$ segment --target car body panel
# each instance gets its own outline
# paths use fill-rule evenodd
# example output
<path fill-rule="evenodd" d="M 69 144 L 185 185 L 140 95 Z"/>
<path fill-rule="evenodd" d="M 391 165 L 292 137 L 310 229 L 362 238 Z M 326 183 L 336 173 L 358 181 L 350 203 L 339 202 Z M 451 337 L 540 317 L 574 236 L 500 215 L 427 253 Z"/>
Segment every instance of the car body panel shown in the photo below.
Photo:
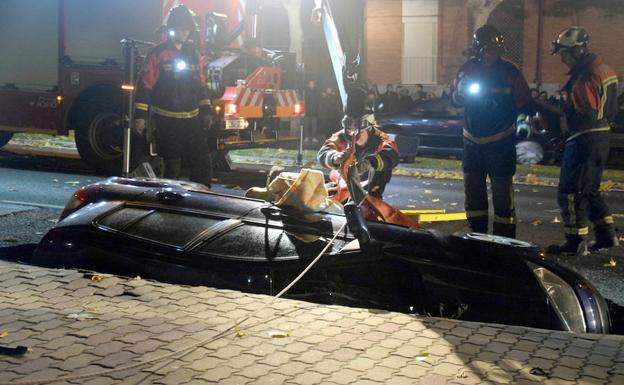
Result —
<path fill-rule="evenodd" d="M 131 276 L 138 275 L 175 283 L 196 284 L 270 295 L 274 295 L 283 289 L 325 248 L 332 237 L 336 239 L 315 266 L 287 293 L 287 297 L 323 303 L 373 308 L 486 322 L 493 322 L 554 329 L 562 328 L 544 291 L 528 266 L 527 261 L 558 271 L 574 288 L 585 287 L 578 293 L 591 333 L 608 331 L 608 318 L 601 309 L 604 299 L 581 278 L 560 266 L 552 266 L 541 258 L 535 245 L 506 238 L 467 233 L 449 235 L 376 222 L 366 222 L 372 241 L 360 246 L 352 233 L 344 226 L 348 219 L 343 215 L 324 213 L 304 213 L 277 206 L 264 201 L 194 190 L 179 186 L 143 186 L 141 194 L 125 180 L 114 178 L 90 187 L 96 197 L 63 219 L 43 237 L 34 254 L 37 262 L 57 266 L 83 267 Z M 122 198 L 124 189 L 128 189 L 126 201 Z"/>

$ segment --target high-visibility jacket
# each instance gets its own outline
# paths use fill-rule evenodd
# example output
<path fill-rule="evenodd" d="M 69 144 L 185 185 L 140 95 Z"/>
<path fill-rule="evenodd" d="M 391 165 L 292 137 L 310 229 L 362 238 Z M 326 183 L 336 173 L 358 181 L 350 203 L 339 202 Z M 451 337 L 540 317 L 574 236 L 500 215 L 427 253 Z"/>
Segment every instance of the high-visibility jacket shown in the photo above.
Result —
<path fill-rule="evenodd" d="M 145 60 L 140 77 L 138 81 L 135 102 L 135 115 L 137 119 L 145 118 L 149 109 L 155 114 L 171 118 L 187 119 L 198 117 L 200 113 L 211 114 L 210 101 L 207 96 L 207 89 L 197 50 L 191 42 L 184 43 L 179 51 L 172 41 L 166 41 L 154 47 L 148 54 Z"/>
<path fill-rule="evenodd" d="M 615 117 L 618 111 L 617 100 L 617 73 L 593 54 L 588 54 L 578 62 L 569 73 L 570 77 L 563 88 L 570 95 L 569 101 L 564 107 L 568 128 L 568 141 L 586 133 L 609 131 L 609 124 Z"/>
<path fill-rule="evenodd" d="M 399 155 L 397 146 L 395 142 L 391 140 L 387 134 L 374 127 L 369 133 L 369 138 L 364 146 L 357 146 L 355 154 L 357 160 L 361 160 L 365 158 L 370 161 L 372 167 L 378 172 L 391 170 L 399 164 Z M 333 156 L 338 152 L 344 152 L 352 141 L 345 135 L 343 130 L 334 133 L 329 139 L 327 139 L 319 151 L 317 157 L 320 164 L 328 168 L 337 168 L 332 162 Z"/>

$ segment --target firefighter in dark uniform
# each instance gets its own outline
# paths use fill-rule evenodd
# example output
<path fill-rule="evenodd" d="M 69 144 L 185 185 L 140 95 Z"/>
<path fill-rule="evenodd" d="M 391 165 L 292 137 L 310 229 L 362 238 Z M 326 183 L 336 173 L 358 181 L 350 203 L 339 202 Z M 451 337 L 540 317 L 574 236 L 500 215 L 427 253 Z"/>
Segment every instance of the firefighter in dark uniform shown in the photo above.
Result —
<path fill-rule="evenodd" d="M 591 251 L 618 246 L 618 240 L 615 232 L 613 218 L 599 191 L 602 174 L 609 152 L 610 124 L 617 112 L 617 75 L 612 68 L 608 66 L 588 50 L 589 35 L 583 28 L 571 27 L 560 32 L 553 42 L 551 53 L 560 55 L 563 63 L 571 69 L 568 73 L 570 77 L 563 88 L 569 95 L 568 101 L 562 105 L 568 128 L 566 141 L 562 160 L 558 190 L 558 203 L 560 207 L 565 231 L 565 241 L 558 245 L 550 245 L 546 251 L 555 254 L 569 254 L 584 255 L 588 254 L 587 238 L 589 229 L 589 220 L 594 224 L 595 242 L 588 247 Z"/>
<path fill-rule="evenodd" d="M 212 172 L 211 159 L 208 152 L 207 135 L 203 128 L 209 126 L 212 112 L 197 50 L 189 38 L 193 34 L 197 32 L 197 27 L 190 10 L 181 4 L 170 11 L 166 23 L 167 40 L 153 48 L 147 55 L 137 86 L 134 129 L 140 133 L 145 132 L 147 120 L 154 127 L 158 154 L 163 158 L 165 178 L 179 179 L 183 157 L 187 158 L 191 171 L 190 180 L 209 186 Z"/>
<path fill-rule="evenodd" d="M 484 25 L 474 32 L 471 58 L 461 66 L 453 85 L 452 99 L 454 104 L 465 108 L 465 117 L 463 165 L 465 192 L 465 208 L 471 231 L 488 233 L 488 201 L 486 179 L 490 178 L 494 208 L 493 233 L 501 236 L 516 237 L 516 220 L 512 181 L 516 170 L 516 159 L 515 138 L 516 130 L 527 130 L 526 116 L 531 108 L 529 88 L 523 76 L 514 64 L 501 58 L 504 48 L 503 36 L 497 29 L 489 25 Z"/>
<path fill-rule="evenodd" d="M 366 174 L 370 169 L 374 170 L 374 174 L 367 187 L 369 194 L 381 200 L 386 185 L 392 177 L 392 170 L 399 164 L 399 155 L 396 143 L 391 140 L 388 135 L 377 128 L 373 112 L 366 108 L 367 98 L 367 91 L 360 87 L 354 87 L 348 92 L 347 104 L 344 117 L 342 121 L 343 129 L 332 134 L 330 138 L 326 140 L 320 149 L 317 157 L 320 164 L 328 169 L 338 169 L 346 157 L 346 150 L 351 144 L 352 136 L 356 134 L 356 149 L 355 153 L 357 174 Z"/>

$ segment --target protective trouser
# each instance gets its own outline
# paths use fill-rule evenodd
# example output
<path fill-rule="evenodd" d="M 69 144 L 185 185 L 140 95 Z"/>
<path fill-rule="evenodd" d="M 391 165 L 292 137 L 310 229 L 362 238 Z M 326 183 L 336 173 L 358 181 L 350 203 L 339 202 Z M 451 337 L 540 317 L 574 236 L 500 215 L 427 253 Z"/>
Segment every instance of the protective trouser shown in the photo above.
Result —
<path fill-rule="evenodd" d="M 463 165 L 465 196 L 465 206 L 467 218 L 472 231 L 486 233 L 488 232 L 488 210 L 487 177 L 490 177 L 494 210 L 493 234 L 514 238 L 516 234 L 516 223 L 513 184 L 513 176 L 516 170 L 516 153 L 513 138 L 507 138 L 497 142 L 486 144 L 477 144 L 465 139 L 463 159 Z"/>
<path fill-rule="evenodd" d="M 390 182 L 392 175 L 392 169 L 387 167 L 380 171 L 375 171 L 374 175 L 368 189 L 370 195 L 380 199 L 382 199 L 383 193 L 385 190 L 386 185 Z"/>
<path fill-rule="evenodd" d="M 577 241 L 587 237 L 589 230 L 588 220 L 593 223 L 597 239 L 615 237 L 614 222 L 609 209 L 602 197 L 599 190 L 602 175 L 607 159 L 609 151 L 609 132 L 595 132 L 581 135 L 567 142 L 563 154 L 558 191 L 558 203 L 560 207 L 566 236 L 571 241 Z"/>
<path fill-rule="evenodd" d="M 170 179 L 179 179 L 181 175 L 182 161 L 186 160 L 190 167 L 190 180 L 210 187 L 212 174 L 212 161 L 207 140 L 207 135 L 204 131 L 197 117 L 191 118 L 176 118 L 166 117 L 154 114 L 153 119 L 156 131 L 157 152 L 163 158 L 164 168 L 164 177 Z"/>

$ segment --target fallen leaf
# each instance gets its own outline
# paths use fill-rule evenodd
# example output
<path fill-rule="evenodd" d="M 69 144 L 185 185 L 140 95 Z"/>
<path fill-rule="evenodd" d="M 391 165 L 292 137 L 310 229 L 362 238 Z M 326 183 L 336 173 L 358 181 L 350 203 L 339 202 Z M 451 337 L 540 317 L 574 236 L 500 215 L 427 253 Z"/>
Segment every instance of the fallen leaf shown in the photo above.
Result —
<path fill-rule="evenodd" d="M 432 190 L 424 190 L 424 194 L 433 194 Z"/>
<path fill-rule="evenodd" d="M 542 369 L 538 367 L 535 367 L 530 370 L 530 374 L 537 376 L 545 376 L 547 375 L 545 371 Z"/>
<path fill-rule="evenodd" d="M 456 202 L 454 202 L 449 204 L 452 206 L 455 206 L 459 203 Z"/>
<path fill-rule="evenodd" d="M 612 256 L 607 264 L 604 264 L 605 267 L 616 267 L 617 263 L 614 259 Z"/>
<path fill-rule="evenodd" d="M 76 185 L 80 183 L 80 181 L 66 181 L 65 184 L 69 184 Z"/>
<path fill-rule="evenodd" d="M 613 181 L 609 180 L 602 182 L 600 185 L 599 191 L 603 192 L 607 192 L 612 190 L 615 186 L 615 184 Z"/>
<path fill-rule="evenodd" d="M 290 333 L 282 331 L 269 331 L 268 334 L 270 338 L 283 338 L 290 337 Z"/>
<path fill-rule="evenodd" d="M 4 330 L 1 332 L 0 333 L 0 338 L 3 338 L 8 336 L 9 335 L 8 331 Z"/>
<path fill-rule="evenodd" d="M 99 282 L 103 280 L 105 278 L 102 276 L 97 274 L 93 274 L 91 277 L 91 281 L 95 282 Z"/>
<path fill-rule="evenodd" d="M 456 378 L 460 379 L 467 378 L 468 376 L 465 371 L 465 369 L 461 368 L 463 369 L 460 369 L 456 376 Z"/>
<path fill-rule="evenodd" d="M 554 217 L 554 218 L 551 223 L 560 223 L 560 221 L 558 217 Z"/>
<path fill-rule="evenodd" d="M 53 182 L 58 183 L 59 181 L 59 180 L 55 178 L 56 179 L 52 179 Z"/>
<path fill-rule="evenodd" d="M 420 354 L 416 356 L 416 359 L 419 361 L 425 361 L 429 354 L 428 352 L 421 352 Z"/>
<path fill-rule="evenodd" d="M 86 312 L 83 312 L 79 313 L 72 313 L 68 315 L 67 314 L 67 318 L 78 320 L 78 321 L 85 320 L 95 319 L 95 317 L 90 313 Z"/>
<path fill-rule="evenodd" d="M 532 189 L 533 194 L 534 193 L 538 193 L 540 191 L 537 189 Z"/>
<path fill-rule="evenodd" d="M 141 278 L 138 274 L 137 276 L 132 279 L 136 281 L 142 280 L 141 279 Z"/>
<path fill-rule="evenodd" d="M 85 305 L 83 307 L 86 311 L 91 312 L 96 312 L 97 310 L 97 308 L 93 306 Z"/>
<path fill-rule="evenodd" d="M 438 198 L 434 198 L 430 200 L 433 202 L 438 202 L 441 200 Z"/>
<path fill-rule="evenodd" d="M 618 238 L 619 241 L 624 241 L 624 236 L 622 235 L 621 234 Z"/>
<path fill-rule="evenodd" d="M 514 192 L 519 193 L 520 191 L 520 189 L 514 189 Z"/>
<path fill-rule="evenodd" d="M 409 208 L 416 208 L 416 205 L 410 205 L 412 204 L 406 206 Z"/>
<path fill-rule="evenodd" d="M 541 225 L 544 223 L 541 220 L 537 219 L 538 220 L 533 220 L 535 221 L 531 222 L 531 225 L 536 226 Z"/>
<path fill-rule="evenodd" d="M 527 174 L 526 177 L 526 183 L 531 184 L 535 184 L 539 183 L 539 179 L 536 175 L 532 174 Z"/>
<path fill-rule="evenodd" d="M 241 332 L 239 326 L 238 322 L 236 319 L 234 322 L 234 333 L 235 337 L 241 337 L 245 336 L 245 333 Z"/>
<path fill-rule="evenodd" d="M 0 239 L 0 241 L 10 243 L 15 243 L 19 242 L 19 240 L 13 237 L 8 237 Z"/>

